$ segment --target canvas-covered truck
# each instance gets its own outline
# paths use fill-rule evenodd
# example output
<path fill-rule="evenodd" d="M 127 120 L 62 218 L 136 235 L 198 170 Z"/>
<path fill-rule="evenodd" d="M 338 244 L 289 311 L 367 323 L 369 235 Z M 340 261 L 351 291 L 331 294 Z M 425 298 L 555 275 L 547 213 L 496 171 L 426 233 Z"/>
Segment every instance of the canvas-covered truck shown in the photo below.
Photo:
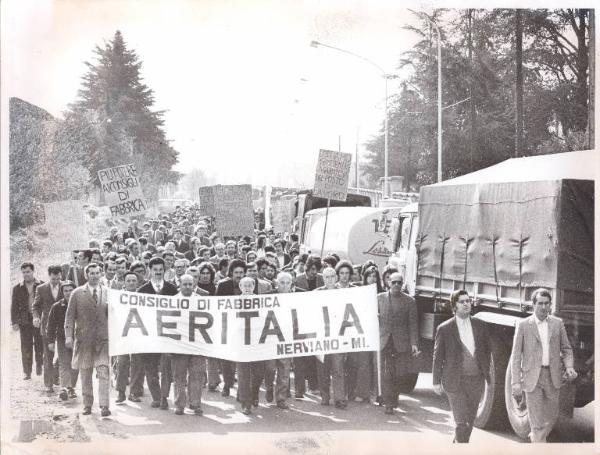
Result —
<path fill-rule="evenodd" d="M 475 425 L 482 428 L 500 425 L 507 420 L 518 435 L 525 438 L 530 432 L 526 407 L 519 407 L 511 395 L 512 374 L 509 361 L 516 323 L 532 314 L 531 293 L 540 286 L 549 289 L 552 295 L 552 313 L 563 319 L 573 351 L 578 378 L 573 382 L 565 382 L 560 393 L 561 414 L 572 415 L 574 407 L 582 407 L 594 399 L 594 190 L 595 151 L 582 151 L 507 160 L 495 166 L 444 182 L 421 188 L 419 203 L 404 207 L 395 224 L 394 252 L 389 262 L 404 274 L 408 292 L 416 298 L 419 310 L 422 359 L 419 371 L 431 371 L 433 343 L 437 326 L 452 316 L 448 298 L 455 289 L 466 289 L 474 300 L 474 317 L 486 321 L 492 348 L 491 384 L 487 385 L 479 407 Z M 416 381 L 416 375 L 406 380 L 406 389 L 411 389 Z"/>

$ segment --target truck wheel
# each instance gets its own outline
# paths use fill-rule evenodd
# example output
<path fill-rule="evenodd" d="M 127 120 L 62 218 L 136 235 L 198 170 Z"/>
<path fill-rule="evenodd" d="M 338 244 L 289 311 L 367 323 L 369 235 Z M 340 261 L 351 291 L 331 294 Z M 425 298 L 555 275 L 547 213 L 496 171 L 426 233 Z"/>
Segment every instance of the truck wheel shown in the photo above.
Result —
<path fill-rule="evenodd" d="M 517 436 L 523 439 L 527 439 L 530 432 L 530 424 L 528 418 L 528 412 L 525 404 L 521 409 L 512 395 L 511 391 L 512 385 L 512 374 L 510 364 L 509 364 L 506 371 L 505 380 L 505 400 L 508 417 L 510 424 Z"/>
<path fill-rule="evenodd" d="M 506 348 L 501 342 L 500 337 L 492 336 L 491 341 L 490 384 L 486 382 L 482 398 L 480 402 L 474 424 L 476 427 L 488 429 L 494 428 L 499 429 L 505 427 L 507 418 L 504 402 L 504 382 L 505 370 L 508 362 L 507 357 Z"/>
<path fill-rule="evenodd" d="M 400 393 L 409 393 L 413 391 L 417 382 L 419 373 L 415 373 L 406 375 L 400 377 L 400 381 L 398 385 L 398 389 Z"/>

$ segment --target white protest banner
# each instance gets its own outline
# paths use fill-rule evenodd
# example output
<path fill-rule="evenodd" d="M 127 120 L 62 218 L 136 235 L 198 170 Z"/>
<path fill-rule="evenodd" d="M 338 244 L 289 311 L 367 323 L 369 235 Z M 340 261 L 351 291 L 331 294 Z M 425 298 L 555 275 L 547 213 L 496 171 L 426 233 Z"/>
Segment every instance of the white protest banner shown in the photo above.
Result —
<path fill-rule="evenodd" d="M 137 353 L 172 353 L 201 355 L 234 361 L 255 361 L 291 357 L 362 351 L 375 351 L 379 349 L 379 330 L 375 285 L 315 292 L 221 297 L 192 297 L 152 295 L 113 290 L 108 290 L 109 313 L 109 355 Z"/>
<path fill-rule="evenodd" d="M 315 179 L 313 194 L 314 196 L 326 198 L 333 200 L 345 201 L 347 196 L 348 183 L 352 154 L 320 149 Z"/>
<path fill-rule="evenodd" d="M 112 216 L 113 217 L 131 216 L 144 214 L 148 208 L 141 187 L 138 174 L 134 164 L 128 164 L 98 171 L 99 180 Z"/>
<path fill-rule="evenodd" d="M 77 200 L 68 200 L 49 203 L 44 203 L 45 225 L 48 232 L 48 244 L 52 251 L 58 253 L 70 252 L 74 249 L 82 249 L 87 248 L 88 244 L 87 228 L 86 224 L 85 213 L 83 208 L 84 202 Z"/>
<path fill-rule="evenodd" d="M 216 230 L 220 236 L 234 236 L 232 237 L 254 234 L 254 215 L 252 201 L 252 189 L 251 185 L 217 185 L 213 187 L 216 224 Z"/>

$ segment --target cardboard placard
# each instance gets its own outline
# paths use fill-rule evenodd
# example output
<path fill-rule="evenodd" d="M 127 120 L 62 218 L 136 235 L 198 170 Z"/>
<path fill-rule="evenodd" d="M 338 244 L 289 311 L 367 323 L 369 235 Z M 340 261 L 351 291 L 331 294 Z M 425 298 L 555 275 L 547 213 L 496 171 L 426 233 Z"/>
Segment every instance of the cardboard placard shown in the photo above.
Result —
<path fill-rule="evenodd" d="M 112 217 L 134 216 L 144 214 L 148 208 L 141 187 L 138 174 L 134 164 L 128 164 L 97 171 L 98 175 L 106 200 L 107 205 L 109 206 Z"/>
<path fill-rule="evenodd" d="M 352 154 L 320 149 L 315 179 L 313 194 L 314 196 L 326 198 L 333 200 L 345 201 L 347 194 L 349 175 L 352 157 Z"/>

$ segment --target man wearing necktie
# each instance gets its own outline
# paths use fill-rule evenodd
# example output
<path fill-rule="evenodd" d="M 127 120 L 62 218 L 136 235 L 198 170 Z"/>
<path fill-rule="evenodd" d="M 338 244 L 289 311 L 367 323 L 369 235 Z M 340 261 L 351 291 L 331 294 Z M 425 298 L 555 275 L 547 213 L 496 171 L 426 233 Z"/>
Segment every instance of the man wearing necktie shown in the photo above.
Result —
<path fill-rule="evenodd" d="M 47 393 L 52 393 L 55 380 L 58 376 L 58 372 L 57 365 L 53 365 L 54 353 L 47 348 L 50 342 L 47 337 L 47 326 L 48 316 L 51 308 L 54 303 L 63 298 L 62 290 L 60 289 L 62 269 L 60 265 L 51 265 L 48 269 L 49 282 L 42 284 L 36 288 L 32 311 L 33 315 L 33 323 L 34 327 L 39 328 L 42 337 L 43 345 L 43 374 L 44 384 Z"/>
<path fill-rule="evenodd" d="M 102 418 L 111 415 L 109 408 L 109 366 L 108 343 L 108 316 L 107 293 L 99 283 L 101 274 L 99 264 L 91 263 L 86 267 L 85 271 L 88 282 L 84 285 L 77 288 L 71 293 L 65 319 L 65 347 L 73 349 L 72 368 L 80 370 L 84 408 L 83 415 L 91 414 L 91 409 L 94 399 L 92 381 L 93 370 L 95 366 L 98 380 L 98 395 Z"/>
<path fill-rule="evenodd" d="M 439 326 L 436 333 L 433 360 L 433 385 L 435 393 L 440 395 L 445 391 L 450 403 L 456 426 L 455 431 L 454 442 L 460 443 L 469 442 L 479 403 L 484 390 L 485 382 L 491 382 L 489 373 L 491 354 L 486 325 L 483 321 L 471 318 L 471 300 L 466 290 L 457 290 L 452 293 L 450 299 L 455 317 L 445 322 Z"/>

